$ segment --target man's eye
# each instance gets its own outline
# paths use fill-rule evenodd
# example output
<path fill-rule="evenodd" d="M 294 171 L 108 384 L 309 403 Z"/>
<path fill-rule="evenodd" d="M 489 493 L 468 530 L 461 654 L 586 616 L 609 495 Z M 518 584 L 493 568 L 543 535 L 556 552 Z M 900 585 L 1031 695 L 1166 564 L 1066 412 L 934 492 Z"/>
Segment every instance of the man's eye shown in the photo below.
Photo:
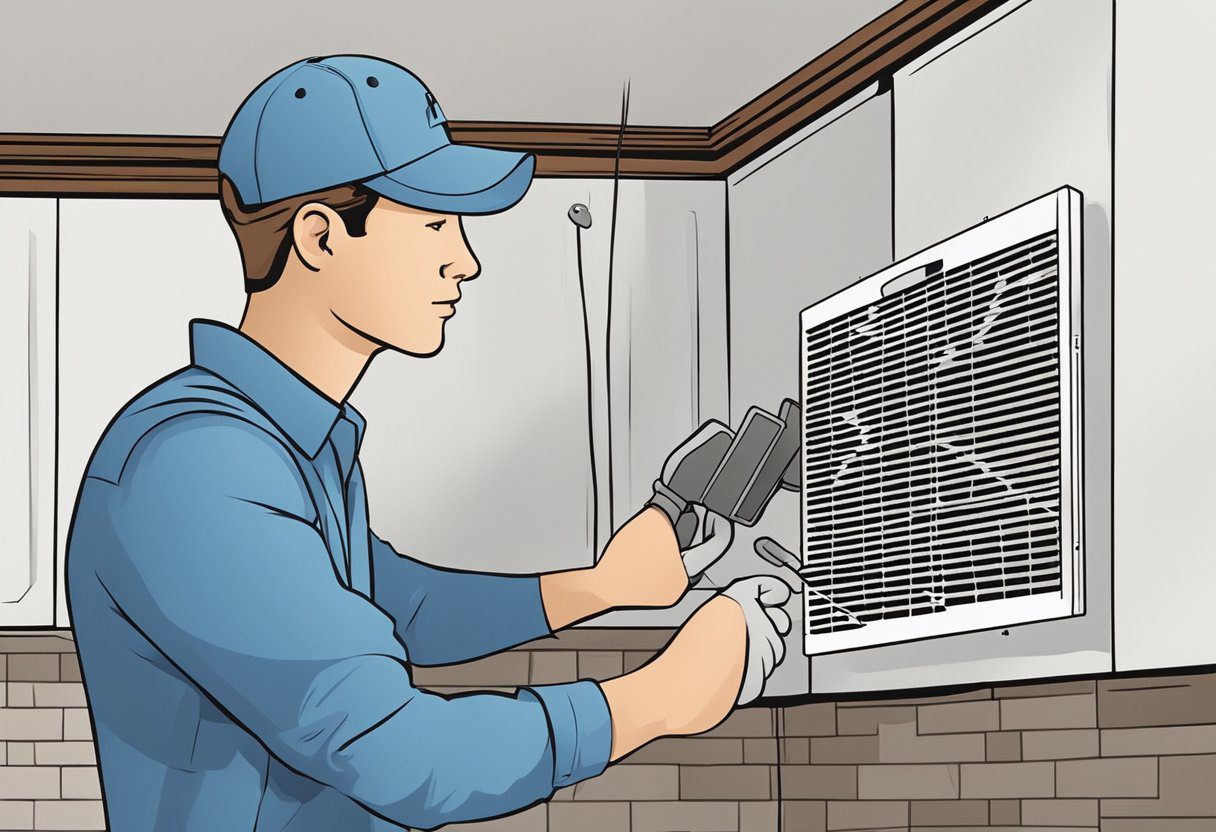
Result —
<path fill-rule="evenodd" d="M 446 222 L 446 220 L 440 220 L 435 222 L 427 224 L 427 227 L 432 229 L 436 231 L 440 230 Z"/>

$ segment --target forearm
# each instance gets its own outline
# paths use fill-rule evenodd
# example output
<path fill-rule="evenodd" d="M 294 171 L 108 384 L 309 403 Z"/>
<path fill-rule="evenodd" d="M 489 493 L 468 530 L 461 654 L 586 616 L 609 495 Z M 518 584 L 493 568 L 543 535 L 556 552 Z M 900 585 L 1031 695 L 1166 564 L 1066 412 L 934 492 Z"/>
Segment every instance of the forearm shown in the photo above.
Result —
<path fill-rule="evenodd" d="M 556 630 L 616 607 L 662 607 L 676 603 L 687 586 L 687 576 L 683 568 L 671 523 L 659 509 L 649 508 L 642 511 L 618 530 L 609 543 L 603 556 L 595 567 L 545 574 L 540 579 L 542 597 L 546 616 L 552 629 Z M 647 563 L 648 569 L 643 576 L 628 566 L 640 562 Z"/>
<path fill-rule="evenodd" d="M 725 718 L 736 701 L 744 668 L 746 631 L 740 606 L 730 599 L 720 597 L 711 600 L 687 623 L 676 638 L 654 661 L 629 674 L 600 683 L 612 716 L 612 745 L 610 760 L 615 761 L 660 736 L 696 734 L 709 729 Z"/>

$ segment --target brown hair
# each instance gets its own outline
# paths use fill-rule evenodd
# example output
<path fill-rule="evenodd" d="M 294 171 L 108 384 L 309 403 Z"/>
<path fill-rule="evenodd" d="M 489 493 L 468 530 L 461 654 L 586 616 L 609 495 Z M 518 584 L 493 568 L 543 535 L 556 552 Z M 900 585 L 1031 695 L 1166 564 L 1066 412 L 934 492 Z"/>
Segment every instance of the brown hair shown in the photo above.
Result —
<path fill-rule="evenodd" d="M 306 203 L 320 203 L 335 210 L 343 221 L 350 236 L 361 237 L 366 234 L 366 219 L 379 198 L 378 194 L 358 184 L 349 184 L 263 204 L 246 206 L 227 177 L 221 177 L 220 194 L 222 211 L 237 240 L 244 271 L 245 292 L 251 293 L 268 289 L 276 283 L 282 273 L 292 246 L 291 224 L 296 214 Z"/>

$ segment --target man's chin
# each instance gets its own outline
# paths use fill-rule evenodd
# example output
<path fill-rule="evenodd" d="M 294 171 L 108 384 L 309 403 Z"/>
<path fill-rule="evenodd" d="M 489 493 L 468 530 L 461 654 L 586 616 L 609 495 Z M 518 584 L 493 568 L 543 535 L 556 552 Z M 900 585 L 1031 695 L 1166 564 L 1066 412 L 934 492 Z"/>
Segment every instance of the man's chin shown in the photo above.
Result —
<path fill-rule="evenodd" d="M 396 351 L 418 358 L 428 358 L 437 355 L 443 348 L 445 341 L 444 329 L 441 325 L 437 337 L 425 341 L 421 339 L 410 339 L 404 338 L 394 341 L 389 345 Z"/>

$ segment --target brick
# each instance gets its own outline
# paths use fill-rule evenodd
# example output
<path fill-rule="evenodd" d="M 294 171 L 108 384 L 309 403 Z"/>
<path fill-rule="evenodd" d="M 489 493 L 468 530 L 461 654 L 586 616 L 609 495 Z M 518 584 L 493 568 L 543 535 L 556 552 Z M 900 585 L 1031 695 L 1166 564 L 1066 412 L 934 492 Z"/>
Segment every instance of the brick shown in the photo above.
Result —
<path fill-rule="evenodd" d="M 958 765 L 934 764 L 917 765 L 896 765 L 858 766 L 858 796 L 862 799 L 891 800 L 927 799 L 947 799 L 960 797 Z"/>
<path fill-rule="evenodd" d="M 740 764 L 744 762 L 742 740 L 735 738 L 671 737 L 656 740 L 641 748 L 620 762 L 628 764 L 666 764 L 709 765 Z"/>
<path fill-rule="evenodd" d="M 632 806 L 632 832 L 736 832 L 739 827 L 739 803 L 707 801 L 702 802 L 678 801 L 674 802 L 659 802 L 637 803 Z"/>
<path fill-rule="evenodd" d="M 783 799 L 781 805 L 782 829 L 800 832 L 826 832 L 826 803 L 821 801 L 811 801 L 789 800 Z"/>
<path fill-rule="evenodd" d="M 3 654 L 0 654 L 0 682 L 7 680 L 7 655 Z"/>
<path fill-rule="evenodd" d="M 48 635 L 39 635 L 17 634 L 0 636 L 0 654 L 47 653 L 75 652 L 75 644 L 70 634 L 55 633 Z"/>
<path fill-rule="evenodd" d="M 10 742 L 8 745 L 8 765 L 35 765 L 34 747 L 34 743 L 30 742 Z"/>
<path fill-rule="evenodd" d="M 1211 832 L 1216 826 L 1216 818 L 1126 819 L 1104 818 L 1101 822 L 1101 832 Z M 1044 830 L 1033 830 L 1033 832 L 1044 832 Z"/>
<path fill-rule="evenodd" d="M 623 672 L 628 673 L 639 668 L 647 663 L 655 654 L 649 651 L 627 651 L 623 653 Z"/>
<path fill-rule="evenodd" d="M 412 666 L 412 677 L 415 684 L 423 687 L 446 686 L 475 686 L 522 685 L 528 683 L 529 663 L 528 653 L 519 651 L 508 651 L 463 664 L 439 666 Z"/>
<path fill-rule="evenodd" d="M 623 660 L 621 652 L 597 651 L 587 651 L 578 654 L 578 675 L 580 679 L 587 679 L 604 680 L 623 675 Z"/>
<path fill-rule="evenodd" d="M 766 800 L 772 798 L 771 787 L 772 776 L 768 766 L 735 766 L 681 767 L 679 797 L 686 800 L 722 799 L 731 800 Z"/>
<path fill-rule="evenodd" d="M 521 646 L 524 650 L 556 649 L 582 651 L 591 650 L 639 651 L 643 650 L 656 651 L 666 646 L 677 630 L 673 628 L 640 628 L 572 627 L 563 630 L 557 637 L 547 636 Z"/>
<path fill-rule="evenodd" d="M 91 800 L 69 801 L 36 801 L 35 806 L 36 829 L 41 830 L 105 830 L 105 823 L 103 805 L 101 800 Z"/>
<path fill-rule="evenodd" d="M 771 832 L 777 828 L 777 805 L 775 801 L 750 801 L 737 804 L 739 809 L 739 832 Z M 784 828 L 791 829 L 801 829 L 801 827 L 791 827 L 787 821 Z M 825 832 L 821 825 L 817 832 Z M 787 807 L 789 802 L 784 802 Z"/>
<path fill-rule="evenodd" d="M 1096 693 L 1096 685 L 1094 680 L 1079 680 L 1067 682 L 1049 683 L 1020 684 L 996 687 L 993 691 L 994 697 L 999 699 L 1014 698 L 1037 698 Z"/>
<path fill-rule="evenodd" d="M 63 740 L 92 740 L 93 736 L 88 711 L 84 709 L 76 709 L 71 708 L 63 710 Z"/>
<path fill-rule="evenodd" d="M 1001 715 L 1000 729 L 1005 730 L 1065 729 L 1082 728 L 1093 728 L 1097 726 L 1097 702 L 1094 693 L 1041 698 L 1005 699 L 1000 701 Z"/>
<path fill-rule="evenodd" d="M 1145 756 L 1216 753 L 1216 725 L 1206 726 L 1187 726 L 1147 728 L 1109 729 L 1101 731 L 1101 756 Z"/>
<path fill-rule="evenodd" d="M 698 736 L 713 737 L 774 737 L 772 711 L 767 708 L 742 708 L 732 712 L 725 721 L 709 731 Z"/>
<path fill-rule="evenodd" d="M 1000 705 L 994 701 L 975 701 L 922 707 L 918 709 L 917 722 L 917 730 L 920 734 L 957 733 L 969 733 L 1000 730 Z"/>
<path fill-rule="evenodd" d="M 0 765 L 8 765 L 7 748 L 7 743 L 3 742 L 0 742 Z"/>
<path fill-rule="evenodd" d="M 574 681 L 577 677 L 577 654 L 571 651 L 536 651 L 531 654 L 530 678 L 531 684 L 554 684 Z"/>
<path fill-rule="evenodd" d="M 1053 800 L 1023 800 L 1021 806 L 1023 824 L 1030 826 L 1069 826 L 1096 827 L 1099 821 L 1098 801 L 1091 799 L 1057 799 Z"/>
<path fill-rule="evenodd" d="M 59 674 L 60 662 L 58 654 L 38 654 L 17 654 L 8 656 L 8 681 L 59 681 Z"/>
<path fill-rule="evenodd" d="M 578 832 L 630 832 L 630 804 L 625 802 L 566 802 L 562 803 L 549 803 L 548 808 L 548 816 L 549 828 L 555 831 L 562 830 L 578 830 Z"/>
<path fill-rule="evenodd" d="M 82 683 L 60 683 L 34 683 L 34 702 L 36 707 L 86 707 L 87 703 Z"/>
<path fill-rule="evenodd" d="M 575 784 L 574 800 L 674 800 L 680 797 L 680 768 L 673 765 L 630 765 L 610 767 L 598 777 Z"/>
<path fill-rule="evenodd" d="M 73 741 L 71 742 L 39 742 L 35 744 L 35 764 L 40 765 L 96 765 L 97 762 L 93 743 L 88 741 Z"/>
<path fill-rule="evenodd" d="M 0 682 L 0 708 L 8 707 L 7 683 Z"/>
<path fill-rule="evenodd" d="M 91 766 L 85 767 L 70 766 L 61 769 L 61 781 L 62 797 L 66 799 L 101 799 L 102 797 L 98 772 L 98 768 Z"/>
<path fill-rule="evenodd" d="M 858 792 L 858 779 L 857 766 L 818 765 L 782 766 L 782 798 L 823 800 L 830 799 L 856 799 Z"/>
<path fill-rule="evenodd" d="M 1216 755 L 1164 757 L 1157 761 L 1160 767 L 1159 780 L 1160 796 L 1155 800 L 1110 799 L 1101 801 L 1102 816 L 1125 817 L 1154 817 L 1191 816 L 1216 817 Z M 1128 760 L 1140 758 L 1123 758 Z"/>
<path fill-rule="evenodd" d="M 1099 737 L 1097 729 L 1072 729 L 1074 730 L 1028 731 L 1022 733 L 1022 755 L 1024 760 L 1058 760 L 1099 756 Z"/>
<path fill-rule="evenodd" d="M 1021 814 L 1020 801 L 1015 799 L 1007 799 L 1003 800 L 991 800 L 989 811 L 989 824 L 996 826 L 1017 826 L 1021 824 Z"/>
<path fill-rule="evenodd" d="M 1157 797 L 1157 760 L 1153 758 L 1127 758 L 1061 761 L 1056 764 L 1056 797 Z"/>
<path fill-rule="evenodd" d="M 0 800 L 0 829 L 9 830 L 33 830 L 34 801 Z"/>
<path fill-rule="evenodd" d="M 900 801 L 829 801 L 827 805 L 827 830 L 855 830 L 907 826 L 908 822 L 908 803 Z"/>
<path fill-rule="evenodd" d="M 874 735 L 859 735 L 857 736 L 827 737 L 818 737 L 810 740 L 810 759 L 812 764 L 831 763 L 879 763 L 879 737 Z"/>
<path fill-rule="evenodd" d="M 835 703 L 825 702 L 792 706 L 784 709 L 784 735 L 789 736 L 811 737 L 836 735 L 837 712 Z"/>
<path fill-rule="evenodd" d="M 778 760 L 778 747 L 776 742 L 770 738 L 747 738 L 742 740 L 744 747 L 744 764 L 776 764 Z M 806 738 L 785 738 L 780 741 L 780 764 L 804 765 L 810 762 L 810 740 Z"/>
<path fill-rule="evenodd" d="M 74 653 L 63 653 L 59 655 L 60 663 L 60 680 L 66 682 L 78 682 L 82 680 L 81 668 L 78 656 Z"/>
<path fill-rule="evenodd" d="M 909 706 L 895 707 L 853 708 L 839 709 L 837 713 L 837 733 L 841 735 L 866 734 L 877 734 L 879 724 L 898 724 L 916 721 L 917 708 Z"/>
<path fill-rule="evenodd" d="M 1174 726 L 1197 724 L 1216 724 L 1216 673 L 1207 675 L 1102 680 L 1098 686 L 1101 728 Z"/>
<path fill-rule="evenodd" d="M 0 709 L 0 740 L 58 740 L 62 735 L 63 711 L 56 709 L 9 709 Z"/>
<path fill-rule="evenodd" d="M 919 736 L 913 723 L 895 725 L 879 725 L 879 754 L 877 762 L 888 763 L 949 762 L 985 761 L 985 734 L 970 734 Z"/>
<path fill-rule="evenodd" d="M 1005 761 L 1018 761 L 1022 760 L 1021 741 L 1021 734 L 1017 732 L 991 732 L 986 735 L 986 758 L 988 762 Z"/>
<path fill-rule="evenodd" d="M 6 705 L 11 708 L 31 708 L 35 707 L 34 694 L 34 684 L 30 682 L 8 682 L 6 686 L 7 690 Z"/>
<path fill-rule="evenodd" d="M 918 800 L 910 802 L 910 822 L 913 827 L 928 826 L 984 826 L 988 824 L 989 810 L 987 801 L 979 800 L 954 800 L 934 801 Z"/>
<path fill-rule="evenodd" d="M 25 799 L 58 798 L 60 785 L 59 770 L 52 767 L 16 766 L 9 765 L 0 769 L 0 799 Z"/>
<path fill-rule="evenodd" d="M 961 767 L 962 786 L 961 795 L 966 798 L 984 798 L 997 799 L 1051 797 L 1055 796 L 1054 764 L 1049 762 L 1010 762 L 967 765 Z"/>

